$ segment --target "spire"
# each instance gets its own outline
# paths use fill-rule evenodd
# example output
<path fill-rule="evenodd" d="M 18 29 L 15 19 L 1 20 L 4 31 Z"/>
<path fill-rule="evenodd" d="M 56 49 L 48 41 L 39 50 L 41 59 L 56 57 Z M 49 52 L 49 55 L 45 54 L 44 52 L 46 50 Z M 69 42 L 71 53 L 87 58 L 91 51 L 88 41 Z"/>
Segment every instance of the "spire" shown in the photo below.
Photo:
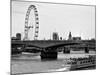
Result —
<path fill-rule="evenodd" d="M 68 39 L 71 40 L 72 39 L 72 35 L 70 31 L 69 34 Z"/>

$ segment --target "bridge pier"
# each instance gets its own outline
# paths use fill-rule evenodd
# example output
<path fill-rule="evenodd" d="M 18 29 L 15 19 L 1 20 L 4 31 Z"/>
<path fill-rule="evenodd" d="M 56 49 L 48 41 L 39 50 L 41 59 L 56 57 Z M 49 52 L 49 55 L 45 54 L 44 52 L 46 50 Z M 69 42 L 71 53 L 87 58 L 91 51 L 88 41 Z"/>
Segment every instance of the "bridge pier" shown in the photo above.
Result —
<path fill-rule="evenodd" d="M 16 54 L 21 54 L 23 49 L 23 45 L 12 44 L 11 47 L 12 47 L 11 50 L 11 55 Z"/>
<path fill-rule="evenodd" d="M 89 53 L 89 48 L 87 47 L 85 47 L 85 53 Z"/>
<path fill-rule="evenodd" d="M 49 60 L 53 59 L 57 59 L 58 52 L 54 49 L 42 49 L 41 53 L 40 57 L 41 55 L 41 59 L 51 59 Z"/>
<path fill-rule="evenodd" d="M 70 48 L 68 48 L 64 47 L 63 53 L 70 53 Z"/>

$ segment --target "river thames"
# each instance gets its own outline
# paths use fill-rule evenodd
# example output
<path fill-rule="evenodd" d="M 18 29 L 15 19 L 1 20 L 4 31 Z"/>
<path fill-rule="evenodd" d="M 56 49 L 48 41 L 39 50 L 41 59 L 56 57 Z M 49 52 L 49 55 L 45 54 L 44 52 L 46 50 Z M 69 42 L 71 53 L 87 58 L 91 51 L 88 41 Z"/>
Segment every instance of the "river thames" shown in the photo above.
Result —
<path fill-rule="evenodd" d="M 84 51 L 74 51 L 76 52 L 72 51 L 71 52 L 70 54 L 63 54 L 62 52 L 58 53 L 58 59 L 56 60 L 41 60 L 40 55 L 40 53 L 35 54 L 31 53 L 24 53 L 17 55 L 11 56 L 11 74 L 23 74 L 28 73 L 26 74 L 30 73 L 28 74 L 32 73 L 36 73 L 47 72 L 57 72 L 60 71 L 58 72 L 63 71 L 69 71 L 70 65 L 66 64 L 64 63 L 66 63 L 66 59 L 70 58 L 70 57 L 74 58 L 72 57 L 77 57 L 75 58 L 80 57 L 86 57 L 88 55 L 95 55 L 95 51 L 89 51 L 89 54 L 85 54 Z"/>

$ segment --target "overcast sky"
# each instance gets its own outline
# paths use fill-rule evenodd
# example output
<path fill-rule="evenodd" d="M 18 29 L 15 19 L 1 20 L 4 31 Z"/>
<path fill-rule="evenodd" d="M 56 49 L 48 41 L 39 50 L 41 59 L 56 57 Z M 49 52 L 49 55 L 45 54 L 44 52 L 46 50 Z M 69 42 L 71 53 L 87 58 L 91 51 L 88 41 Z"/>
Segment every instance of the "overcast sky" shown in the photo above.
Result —
<path fill-rule="evenodd" d="M 73 32 L 72 33 L 72 36 L 80 36 L 83 38 L 81 39 L 86 39 L 95 38 L 95 7 L 93 6 L 82 6 L 76 5 L 54 4 L 44 3 L 28 2 L 12 1 L 12 30 L 11 28 L 12 32 L 12 36 L 15 36 L 17 32 L 22 34 L 22 37 L 24 37 L 24 32 L 25 18 L 27 10 L 30 5 L 35 5 L 37 7 L 39 18 L 39 35 L 38 39 L 50 39 L 52 37 L 52 33 L 54 32 L 58 32 L 59 36 L 67 39 L 68 37 L 69 31 Z M 35 23 L 36 22 L 32 19 L 34 19 L 34 11 L 32 10 L 30 14 L 29 24 Z M 34 33 L 34 27 L 33 29 L 33 33 L 31 29 L 29 32 L 29 38 L 31 38 L 35 36 L 30 34 Z M 32 16 L 33 18 L 31 18 Z"/>

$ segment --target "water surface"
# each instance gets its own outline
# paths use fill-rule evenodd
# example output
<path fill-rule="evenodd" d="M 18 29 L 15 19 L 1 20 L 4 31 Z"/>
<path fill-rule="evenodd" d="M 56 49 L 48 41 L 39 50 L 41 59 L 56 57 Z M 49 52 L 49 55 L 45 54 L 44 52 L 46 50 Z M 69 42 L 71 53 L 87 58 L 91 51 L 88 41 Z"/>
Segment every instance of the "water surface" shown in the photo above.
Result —
<path fill-rule="evenodd" d="M 86 54 L 82 51 L 74 52 L 72 50 L 70 54 L 68 54 L 58 53 L 58 59 L 56 60 L 48 60 L 42 61 L 40 58 L 40 53 L 36 54 L 24 54 L 12 56 L 11 63 L 11 72 L 12 74 L 27 73 L 34 73 L 47 72 L 62 71 L 69 71 L 70 65 L 66 64 L 64 63 L 66 63 L 66 59 L 70 58 L 71 57 L 77 57 L 75 58 L 80 57 L 86 57 L 88 55 L 93 55 L 96 53 L 94 51 L 90 51 L 89 54 Z"/>

